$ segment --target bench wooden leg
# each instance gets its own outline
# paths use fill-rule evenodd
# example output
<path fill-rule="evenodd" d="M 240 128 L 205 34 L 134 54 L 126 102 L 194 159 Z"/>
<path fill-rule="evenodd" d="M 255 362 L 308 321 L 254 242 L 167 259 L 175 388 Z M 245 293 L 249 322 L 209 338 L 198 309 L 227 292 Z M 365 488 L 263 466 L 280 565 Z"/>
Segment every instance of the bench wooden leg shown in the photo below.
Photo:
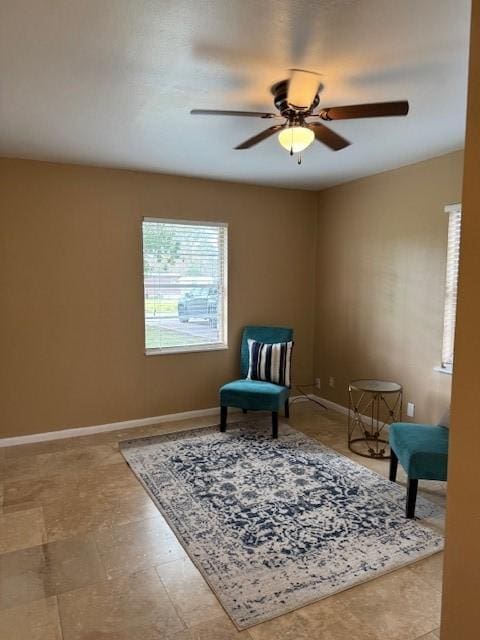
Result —
<path fill-rule="evenodd" d="M 416 499 L 418 486 L 418 479 L 410 479 L 409 477 L 408 482 L 407 491 L 406 514 L 407 519 L 414 519 Z"/>
<path fill-rule="evenodd" d="M 227 424 L 227 416 L 228 408 L 225 406 L 221 406 L 220 423 L 220 431 L 222 432 L 226 432 Z"/>
<path fill-rule="evenodd" d="M 278 413 L 279 412 L 276 411 L 272 412 L 272 438 L 277 440 L 278 436 Z"/>
<path fill-rule="evenodd" d="M 398 458 L 392 448 L 391 451 L 390 463 L 389 472 L 389 480 L 395 483 L 396 479 L 398 463 Z"/>

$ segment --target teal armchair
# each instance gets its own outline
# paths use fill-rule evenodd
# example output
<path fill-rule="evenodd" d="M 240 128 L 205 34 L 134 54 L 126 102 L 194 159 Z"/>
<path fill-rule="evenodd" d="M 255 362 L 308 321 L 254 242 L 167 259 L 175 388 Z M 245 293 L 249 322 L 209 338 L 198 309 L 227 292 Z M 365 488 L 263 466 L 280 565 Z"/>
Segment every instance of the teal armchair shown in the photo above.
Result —
<path fill-rule="evenodd" d="M 289 407 L 288 400 L 290 388 L 263 381 L 246 379 L 249 368 L 249 357 L 248 340 L 251 339 L 268 344 L 291 341 L 293 337 L 293 330 L 289 328 L 253 326 L 247 326 L 243 332 L 240 359 L 242 378 L 223 385 L 220 389 L 220 404 L 221 408 L 220 431 L 226 432 L 228 407 L 234 407 L 241 408 L 245 414 L 248 411 L 270 411 L 272 415 L 272 438 L 278 438 L 278 413 L 284 407 L 286 417 L 289 418 Z"/>
<path fill-rule="evenodd" d="M 407 487 L 406 518 L 414 519 L 417 490 L 419 479 L 430 480 L 447 481 L 447 475 L 449 430 L 447 426 L 407 423 L 392 423 L 389 430 L 389 442 L 391 450 L 389 479 L 395 483 L 399 460 L 408 477 Z"/>

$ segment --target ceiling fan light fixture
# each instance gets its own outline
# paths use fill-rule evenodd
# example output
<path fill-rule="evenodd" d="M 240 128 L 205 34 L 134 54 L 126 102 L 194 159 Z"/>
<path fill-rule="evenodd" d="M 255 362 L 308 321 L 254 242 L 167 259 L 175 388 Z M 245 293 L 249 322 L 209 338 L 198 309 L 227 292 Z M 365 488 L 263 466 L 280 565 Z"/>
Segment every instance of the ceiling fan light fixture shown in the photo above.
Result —
<path fill-rule="evenodd" d="M 281 146 L 290 152 L 299 153 L 305 150 L 314 140 L 315 136 L 313 131 L 303 126 L 291 126 L 283 129 L 279 132 L 278 139 Z"/>

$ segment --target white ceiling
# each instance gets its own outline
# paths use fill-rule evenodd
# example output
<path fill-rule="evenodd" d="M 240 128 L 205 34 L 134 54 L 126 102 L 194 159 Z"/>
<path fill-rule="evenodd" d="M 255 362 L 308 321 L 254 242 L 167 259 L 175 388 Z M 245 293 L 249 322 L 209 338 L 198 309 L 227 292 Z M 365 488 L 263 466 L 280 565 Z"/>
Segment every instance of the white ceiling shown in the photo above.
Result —
<path fill-rule="evenodd" d="M 464 137 L 470 0 L 2 0 L 0 4 L 0 155 L 110 166 L 273 185 L 317 189 L 462 148 Z M 271 84 L 288 76 L 290 67 L 299 67 L 323 73 L 322 106 L 407 99 L 411 105 L 408 117 L 331 122 L 331 126 L 354 144 L 336 154 L 317 142 L 304 153 L 301 167 L 281 148 L 275 136 L 249 150 L 236 151 L 231 148 L 272 123 L 250 118 L 190 116 L 190 108 L 272 110 Z"/>

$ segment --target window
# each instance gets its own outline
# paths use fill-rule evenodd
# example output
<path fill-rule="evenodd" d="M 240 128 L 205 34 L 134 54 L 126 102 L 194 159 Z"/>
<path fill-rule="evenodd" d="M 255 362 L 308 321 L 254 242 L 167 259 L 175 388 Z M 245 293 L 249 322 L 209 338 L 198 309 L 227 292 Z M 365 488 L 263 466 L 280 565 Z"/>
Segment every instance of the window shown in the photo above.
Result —
<path fill-rule="evenodd" d="M 445 211 L 448 215 L 448 237 L 445 292 L 444 321 L 441 369 L 448 372 L 452 372 L 454 352 L 454 342 L 456 310 L 460 245 L 461 223 L 461 204 L 446 206 Z"/>
<path fill-rule="evenodd" d="M 227 348 L 227 224 L 221 223 L 201 222 L 145 218 L 142 225 L 143 237 L 145 335 L 145 351 L 147 355 L 154 354 Z"/>

